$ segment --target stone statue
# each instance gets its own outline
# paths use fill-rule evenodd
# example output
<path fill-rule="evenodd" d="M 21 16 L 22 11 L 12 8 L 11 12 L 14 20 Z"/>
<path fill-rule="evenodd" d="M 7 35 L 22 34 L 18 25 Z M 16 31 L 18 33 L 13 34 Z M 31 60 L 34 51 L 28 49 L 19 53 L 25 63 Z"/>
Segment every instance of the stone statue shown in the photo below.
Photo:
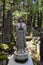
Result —
<path fill-rule="evenodd" d="M 19 21 L 20 21 L 16 26 L 16 35 L 17 33 L 16 38 L 16 45 L 17 51 L 13 54 L 15 54 L 15 59 L 18 60 L 26 60 L 28 57 L 28 55 L 25 49 L 26 45 L 26 24 L 22 21 L 24 21 L 23 18 L 20 18 Z"/>

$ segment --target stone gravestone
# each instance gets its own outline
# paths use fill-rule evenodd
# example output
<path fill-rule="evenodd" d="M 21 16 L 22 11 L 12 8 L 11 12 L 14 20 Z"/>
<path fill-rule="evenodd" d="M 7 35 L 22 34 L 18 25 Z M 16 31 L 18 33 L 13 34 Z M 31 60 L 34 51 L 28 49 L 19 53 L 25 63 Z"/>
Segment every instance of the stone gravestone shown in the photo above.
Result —
<path fill-rule="evenodd" d="M 3 36 L 3 42 L 6 43 L 10 43 L 11 42 L 11 38 L 12 26 L 12 14 L 11 10 L 8 10 L 7 14 L 6 21 L 4 21 L 4 25 Z"/>
<path fill-rule="evenodd" d="M 17 51 L 14 52 L 14 58 L 19 61 L 23 61 L 28 59 L 28 54 L 26 50 L 25 49 L 26 44 L 25 37 L 25 32 L 23 28 L 19 28 L 17 31 L 16 43 Z"/>

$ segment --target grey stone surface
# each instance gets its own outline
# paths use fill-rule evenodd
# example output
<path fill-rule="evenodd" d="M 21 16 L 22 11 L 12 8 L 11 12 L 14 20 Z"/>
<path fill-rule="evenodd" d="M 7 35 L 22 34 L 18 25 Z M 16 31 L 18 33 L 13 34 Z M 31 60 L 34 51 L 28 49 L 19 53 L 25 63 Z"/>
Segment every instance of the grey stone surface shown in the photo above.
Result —
<path fill-rule="evenodd" d="M 18 28 L 17 33 L 16 45 L 19 51 L 20 49 L 23 50 L 24 50 L 26 44 L 24 43 L 26 42 L 25 38 L 25 34 L 24 30 L 19 30 Z"/>
<path fill-rule="evenodd" d="M 13 55 L 9 57 L 9 61 L 8 65 L 33 65 L 32 59 L 31 58 L 29 54 L 28 57 L 28 61 L 27 62 L 22 64 L 23 63 L 19 63 L 15 62 L 14 57 L 13 59 L 14 55 Z"/>

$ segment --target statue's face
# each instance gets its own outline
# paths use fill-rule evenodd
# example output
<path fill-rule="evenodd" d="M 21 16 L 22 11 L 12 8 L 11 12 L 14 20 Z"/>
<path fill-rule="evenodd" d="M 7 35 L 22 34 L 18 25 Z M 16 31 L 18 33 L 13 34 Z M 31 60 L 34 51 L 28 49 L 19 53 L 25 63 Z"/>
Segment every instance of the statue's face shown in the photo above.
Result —
<path fill-rule="evenodd" d="M 23 19 L 20 19 L 20 23 L 23 22 Z"/>

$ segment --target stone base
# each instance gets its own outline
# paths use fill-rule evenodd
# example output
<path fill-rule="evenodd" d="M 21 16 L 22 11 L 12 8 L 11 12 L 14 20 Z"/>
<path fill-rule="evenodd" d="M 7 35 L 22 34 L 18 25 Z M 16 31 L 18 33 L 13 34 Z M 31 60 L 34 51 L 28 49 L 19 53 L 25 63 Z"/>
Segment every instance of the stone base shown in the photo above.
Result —
<path fill-rule="evenodd" d="M 17 53 L 15 50 L 14 55 L 14 59 L 20 61 L 24 61 L 28 59 L 28 53 L 25 51 L 26 52 L 22 51 L 23 52 L 18 51 Z"/>

